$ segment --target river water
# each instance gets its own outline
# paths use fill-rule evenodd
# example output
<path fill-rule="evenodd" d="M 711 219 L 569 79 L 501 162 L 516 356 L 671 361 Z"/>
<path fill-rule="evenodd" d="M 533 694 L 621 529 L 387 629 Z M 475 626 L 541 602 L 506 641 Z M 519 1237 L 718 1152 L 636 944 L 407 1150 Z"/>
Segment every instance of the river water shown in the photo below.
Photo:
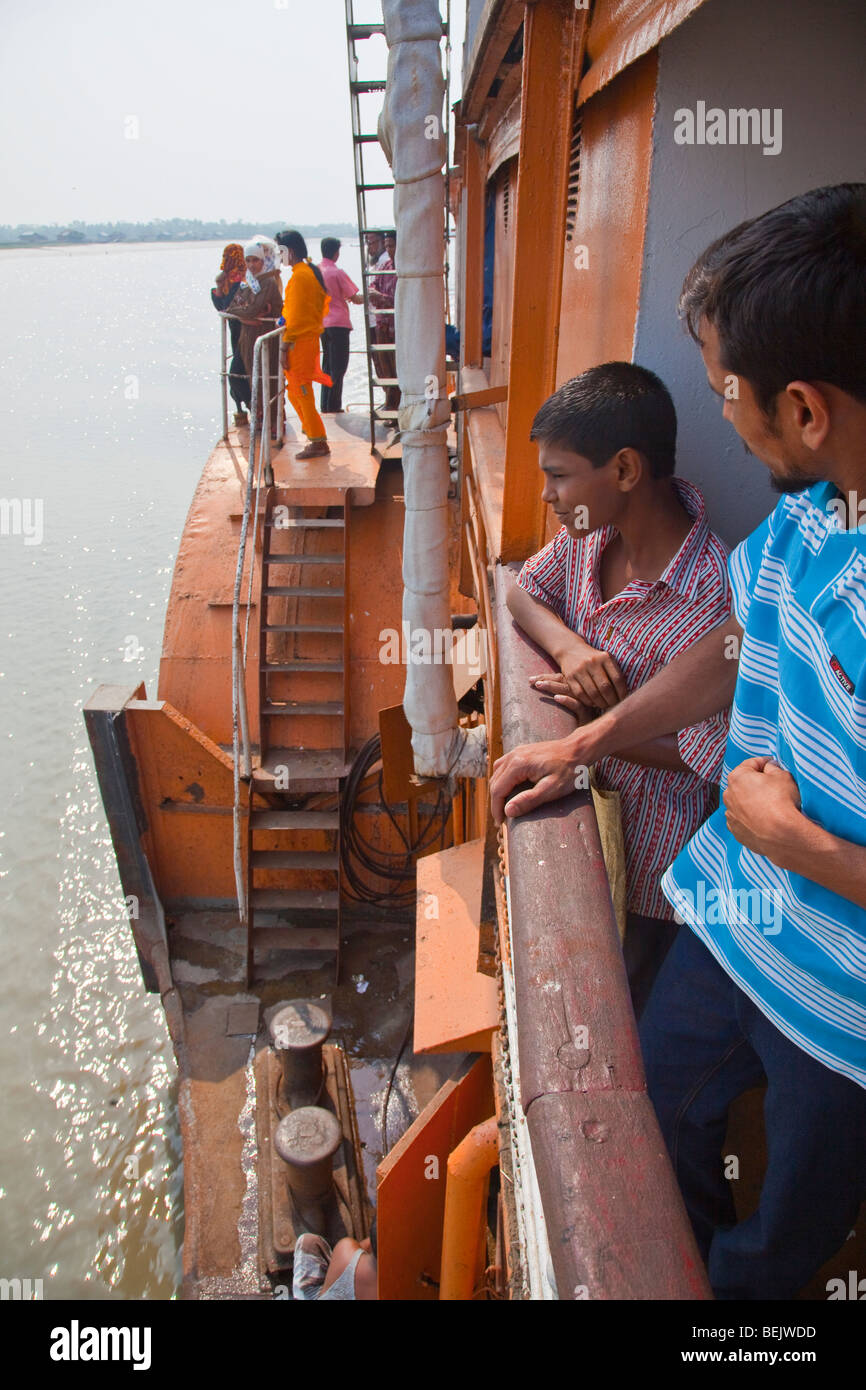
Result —
<path fill-rule="evenodd" d="M 5 1107 L 0 1143 L 0 1277 L 42 1279 L 45 1298 L 166 1299 L 178 1293 L 183 1226 L 181 1160 L 172 1053 L 158 1000 L 143 991 L 80 710 L 98 683 L 145 684 L 154 696 L 165 608 L 177 545 L 196 483 L 219 430 L 219 325 L 208 296 L 222 247 L 209 243 L 29 249 L 0 252 L 0 290 L 7 327 L 0 353 L 0 408 L 2 415 L 2 533 L 0 537 L 0 745 L 3 749 L 0 821 L 0 932 L 6 985 L 0 1005 L 0 1089 Z M 352 357 L 343 399 L 361 403 L 365 396 L 364 358 Z M 345 245 L 340 262 L 360 284 L 359 248 Z"/>

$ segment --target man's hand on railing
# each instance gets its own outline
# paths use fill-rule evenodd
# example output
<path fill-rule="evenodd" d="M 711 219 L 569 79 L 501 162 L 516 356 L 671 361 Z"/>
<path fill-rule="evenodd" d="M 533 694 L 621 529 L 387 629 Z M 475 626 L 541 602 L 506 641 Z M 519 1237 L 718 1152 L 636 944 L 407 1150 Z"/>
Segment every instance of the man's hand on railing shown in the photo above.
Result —
<path fill-rule="evenodd" d="M 497 824 L 501 824 L 505 815 L 510 818 L 526 813 L 546 803 L 570 794 L 575 788 L 575 756 L 571 740 L 557 740 L 519 746 L 496 761 L 489 786 L 492 815 Z M 511 797 L 512 790 L 524 782 L 532 782 L 534 786 Z"/>

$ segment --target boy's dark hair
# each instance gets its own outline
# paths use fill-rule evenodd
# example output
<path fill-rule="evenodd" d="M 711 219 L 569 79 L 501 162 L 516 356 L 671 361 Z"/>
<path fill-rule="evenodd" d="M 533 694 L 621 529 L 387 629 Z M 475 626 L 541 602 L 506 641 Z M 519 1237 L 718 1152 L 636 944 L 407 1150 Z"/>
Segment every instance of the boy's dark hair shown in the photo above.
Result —
<path fill-rule="evenodd" d="M 814 189 L 732 229 L 708 247 L 685 276 L 678 309 L 693 339 L 699 341 L 702 318 L 713 324 L 719 336 L 722 366 L 750 383 L 761 410 L 772 418 L 774 398 L 793 380 L 824 381 L 866 403 L 866 183 L 849 183 Z"/>
<path fill-rule="evenodd" d="M 341 245 L 340 240 L 334 237 L 326 237 L 322 239 L 320 244 L 322 257 L 328 259 L 333 259 L 335 254 L 339 252 Z"/>
<path fill-rule="evenodd" d="M 594 467 L 601 467 L 622 448 L 631 447 L 646 457 L 653 478 L 669 476 L 675 471 L 677 421 L 673 402 L 663 382 L 648 369 L 629 362 L 611 362 L 592 367 L 564 384 L 541 406 L 533 421 L 530 437 L 534 441 L 560 445 L 590 460 Z"/>

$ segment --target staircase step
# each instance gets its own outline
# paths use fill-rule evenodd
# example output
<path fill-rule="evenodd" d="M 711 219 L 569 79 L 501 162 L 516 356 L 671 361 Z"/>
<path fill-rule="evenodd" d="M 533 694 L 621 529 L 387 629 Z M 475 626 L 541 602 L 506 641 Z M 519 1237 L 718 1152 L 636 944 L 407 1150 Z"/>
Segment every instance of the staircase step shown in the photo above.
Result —
<path fill-rule="evenodd" d="M 275 663 L 266 662 L 262 664 L 262 670 L 277 672 L 321 672 L 342 673 L 345 665 L 340 661 L 298 660 L 294 661 Z"/>
<path fill-rule="evenodd" d="M 366 39 L 376 35 L 384 35 L 385 31 L 384 23 L 373 23 L 369 24 L 351 24 L 348 28 L 348 36 L 352 39 Z"/>
<path fill-rule="evenodd" d="M 311 633 L 341 635 L 345 632 L 342 624 L 319 624 L 315 623 L 297 624 L 264 624 L 264 632 L 280 632 Z"/>
<path fill-rule="evenodd" d="M 278 526 L 271 520 L 266 523 L 266 527 L 280 531 L 296 529 L 345 528 L 344 518 L 295 518 Z"/>
<path fill-rule="evenodd" d="M 339 867 L 339 855 L 331 851 L 312 851 L 300 852 L 269 850 L 252 850 L 251 862 L 254 868 L 268 868 L 292 870 L 318 870 L 336 872 Z"/>
<path fill-rule="evenodd" d="M 251 815 L 251 825 L 253 829 L 282 829 L 331 831 L 339 829 L 340 816 L 338 811 L 270 810 L 254 810 Z"/>
<path fill-rule="evenodd" d="M 310 553 L 273 553 L 269 552 L 263 555 L 264 562 L 269 565 L 299 565 L 322 564 L 336 564 L 343 565 L 345 561 L 345 552 L 316 554 Z"/>
<path fill-rule="evenodd" d="M 375 191 L 386 191 L 391 190 L 396 186 L 392 183 L 365 183 L 357 186 L 360 192 Z"/>
<path fill-rule="evenodd" d="M 310 597 L 343 598 L 345 593 L 342 587 L 283 586 L 267 586 L 261 591 L 269 596 Z"/>
<path fill-rule="evenodd" d="M 386 80 L 383 79 L 379 80 L 358 80 L 350 82 L 350 91 L 356 93 L 384 92 L 386 89 Z"/>
<path fill-rule="evenodd" d="M 297 951 L 316 951 L 337 952 L 339 948 L 339 931 L 337 926 L 320 926 L 299 925 L 292 927 L 253 927 L 253 947 L 255 951 L 272 950 Z"/>
<path fill-rule="evenodd" d="M 331 717 L 343 716 L 344 710 L 344 702 L 293 702 L 276 703 L 270 702 L 262 706 L 261 713 L 273 717 L 290 717 L 296 715 L 310 715 L 319 714 Z"/>
<path fill-rule="evenodd" d="M 290 794 L 296 790 L 302 793 L 337 790 L 339 780 L 348 774 L 349 767 L 342 749 L 309 749 L 293 747 L 271 747 L 267 752 L 261 765 L 253 770 L 253 782 L 269 794 L 274 791 L 286 792 Z M 278 775 L 277 770 L 284 768 L 288 786 L 275 788 L 274 783 Z"/>
<path fill-rule="evenodd" d="M 353 135 L 353 140 L 355 144 L 375 143 L 379 143 L 379 139 L 377 134 L 369 133 L 357 133 Z"/>
<path fill-rule="evenodd" d="M 399 379 L 395 378 L 380 378 L 374 375 L 373 379 L 374 384 L 382 387 L 397 386 L 399 385 Z"/>
<path fill-rule="evenodd" d="M 254 888 L 250 896 L 253 907 L 261 911 L 280 911 L 294 909 L 300 911 L 338 911 L 341 896 L 335 891 L 314 892 L 298 890 L 276 889 L 260 889 Z"/>

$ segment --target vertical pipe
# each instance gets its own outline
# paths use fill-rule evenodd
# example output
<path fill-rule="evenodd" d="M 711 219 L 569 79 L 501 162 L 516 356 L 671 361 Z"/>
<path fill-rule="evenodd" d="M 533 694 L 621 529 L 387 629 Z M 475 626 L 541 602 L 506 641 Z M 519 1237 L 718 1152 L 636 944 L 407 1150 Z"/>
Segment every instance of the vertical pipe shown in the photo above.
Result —
<path fill-rule="evenodd" d="M 394 338 L 401 397 L 399 416 L 404 473 L 403 618 L 411 632 L 420 631 L 431 641 L 433 632 L 450 630 L 451 619 L 448 559 L 450 473 L 446 438 L 451 416 L 445 380 L 444 183 L 443 166 L 448 158 L 443 125 L 444 84 L 441 54 L 442 23 L 439 0 L 383 0 L 383 18 L 389 53 L 385 103 L 379 121 L 379 138 L 393 171 L 395 216 L 400 257 L 395 299 Z M 486 727 L 460 728 L 451 670 L 447 665 L 422 667 L 407 666 L 403 705 L 411 729 L 415 771 L 426 777 L 487 776 Z"/>
<path fill-rule="evenodd" d="M 227 396 L 228 392 L 227 381 L 228 374 L 226 369 L 227 357 L 226 341 L 227 331 L 227 319 L 221 316 L 220 321 L 221 335 L 221 363 L 222 411 L 223 440 L 228 441 L 228 415 Z"/>
<path fill-rule="evenodd" d="M 260 375 L 261 357 L 257 343 L 254 357 L 251 390 L 251 409 L 250 438 L 245 499 L 233 595 L 232 622 L 232 737 L 233 759 L 233 860 L 240 919 L 246 922 L 247 910 L 247 897 L 241 845 L 240 771 L 241 737 L 244 743 L 244 776 L 250 777 L 249 735 L 246 712 L 245 689 L 241 694 L 241 683 L 245 678 L 240 647 L 240 601 L 244 561 L 249 523 L 255 453 L 255 423 L 257 406 L 260 394 Z"/>
<path fill-rule="evenodd" d="M 238 689 L 239 699 L 239 711 L 242 739 L 242 777 L 248 780 L 251 776 L 251 751 L 245 683 L 245 666 L 242 664 Z"/>
<path fill-rule="evenodd" d="M 277 435 L 278 445 L 282 445 L 284 436 L 285 412 L 285 375 L 282 357 L 279 346 L 277 346 L 278 360 L 278 412 Z"/>
<path fill-rule="evenodd" d="M 262 355 L 262 374 L 264 382 L 264 404 L 261 433 L 261 457 L 263 458 L 266 472 L 270 470 L 271 459 L 270 442 L 270 425 L 271 385 L 269 369 L 270 353 L 270 335 L 264 335 L 260 340 Z M 261 477 L 261 466 L 258 473 Z"/>
<path fill-rule="evenodd" d="M 495 1115 L 473 1128 L 448 1157 L 439 1297 L 441 1301 L 470 1300 L 474 1291 L 484 1213 L 484 1200 L 489 1173 L 499 1160 L 498 1120 Z"/>

